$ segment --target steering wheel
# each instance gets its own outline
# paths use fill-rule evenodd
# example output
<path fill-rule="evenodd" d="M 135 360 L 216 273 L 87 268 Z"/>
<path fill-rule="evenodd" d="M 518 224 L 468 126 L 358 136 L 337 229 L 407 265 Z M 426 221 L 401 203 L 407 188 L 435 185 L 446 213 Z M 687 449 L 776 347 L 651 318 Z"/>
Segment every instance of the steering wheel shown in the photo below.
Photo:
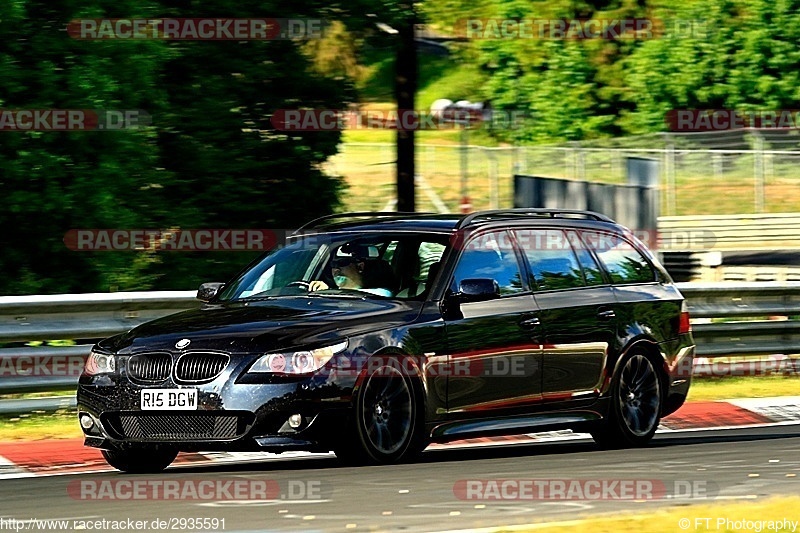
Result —
<path fill-rule="evenodd" d="M 310 287 L 310 283 L 306 281 L 301 280 L 297 280 L 289 283 L 285 285 L 285 288 L 293 287 L 297 287 L 305 289 L 307 291 Z"/>

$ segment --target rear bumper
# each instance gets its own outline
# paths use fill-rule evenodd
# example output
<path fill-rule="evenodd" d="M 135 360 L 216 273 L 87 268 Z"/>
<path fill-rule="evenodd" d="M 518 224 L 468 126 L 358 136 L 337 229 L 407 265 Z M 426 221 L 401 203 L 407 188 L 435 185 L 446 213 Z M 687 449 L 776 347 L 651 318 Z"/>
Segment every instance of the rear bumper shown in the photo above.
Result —
<path fill-rule="evenodd" d="M 690 334 L 681 336 L 681 341 L 673 357 L 667 359 L 666 363 L 668 387 L 665 394 L 662 416 L 666 416 L 678 410 L 685 402 L 691 383 L 696 346 Z"/>

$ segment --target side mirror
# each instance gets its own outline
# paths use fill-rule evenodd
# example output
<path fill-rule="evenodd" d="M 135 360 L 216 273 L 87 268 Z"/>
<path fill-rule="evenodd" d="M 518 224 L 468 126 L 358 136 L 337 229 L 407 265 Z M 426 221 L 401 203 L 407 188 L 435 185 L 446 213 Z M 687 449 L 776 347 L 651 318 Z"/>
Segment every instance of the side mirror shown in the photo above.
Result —
<path fill-rule="evenodd" d="M 210 282 L 208 283 L 203 283 L 200 287 L 197 292 L 196 298 L 204 302 L 208 302 L 214 298 L 221 290 L 225 284 L 218 282 Z"/>
<path fill-rule="evenodd" d="M 496 280 L 489 278 L 473 278 L 461 280 L 456 295 L 457 299 L 462 302 L 472 302 L 483 301 L 498 298 L 500 297 L 499 285 Z"/>

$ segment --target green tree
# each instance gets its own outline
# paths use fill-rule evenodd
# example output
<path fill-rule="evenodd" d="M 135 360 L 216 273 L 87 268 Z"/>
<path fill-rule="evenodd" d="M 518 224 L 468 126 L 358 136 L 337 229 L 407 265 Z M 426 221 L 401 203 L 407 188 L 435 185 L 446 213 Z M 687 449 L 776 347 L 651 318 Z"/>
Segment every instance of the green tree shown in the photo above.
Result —
<path fill-rule="evenodd" d="M 321 165 L 336 152 L 341 132 L 286 133 L 275 131 L 269 120 L 275 109 L 338 109 L 355 98 L 348 79 L 321 75 L 302 51 L 302 41 L 274 40 L 235 42 L 170 42 L 171 58 L 164 64 L 162 80 L 170 108 L 157 119 L 160 166 L 177 177 L 159 193 L 183 209 L 180 219 L 168 211 L 161 214 L 161 224 L 213 228 L 291 228 L 330 212 L 337 205 L 341 181 L 324 173 Z M 227 280 L 252 254 L 221 252 L 217 253 L 163 254 L 151 270 L 160 274 L 156 288 L 172 288 L 207 280 Z M 220 16 L 241 18 L 265 16 L 296 17 L 320 17 L 318 6 L 312 3 L 280 4 L 276 2 L 219 0 L 190 6 L 175 1 L 165 14 L 183 17 Z"/>
<path fill-rule="evenodd" d="M 643 43 L 626 61 L 626 84 L 629 88 L 629 99 L 634 105 L 634 111 L 624 117 L 622 122 L 626 130 L 635 133 L 663 130 L 665 112 L 677 108 L 718 109 L 790 109 L 796 107 L 800 94 L 800 50 L 797 46 L 800 30 L 797 15 L 800 3 L 794 0 L 739 2 L 728 0 L 712 0 L 675 10 L 674 16 L 679 20 L 696 21 L 693 27 L 674 28 L 662 38 Z"/>
<path fill-rule="evenodd" d="M 324 17 L 327 8 L 314 2 L 242 1 L 222 0 L 199 3 L 176 0 L 125 0 L 118 2 L 62 0 L 10 0 L 0 6 L 0 28 L 5 38 L 0 45 L 0 104 L 3 108 L 144 109 L 152 116 L 153 126 L 133 131 L 107 132 L 5 132 L 0 150 L 0 190 L 5 202 L 0 221 L 5 237 L 0 263 L 0 292 L 7 294 L 77 292 L 155 288 L 188 289 L 207 279 L 226 279 L 253 254 L 205 253 L 72 252 L 61 241 L 68 230 L 76 228 L 291 228 L 336 207 L 341 181 L 324 173 L 321 164 L 338 149 L 339 132 L 287 134 L 273 130 L 268 119 L 280 108 L 340 108 L 353 96 L 347 79 L 320 76 L 300 49 L 303 42 L 286 40 L 232 42 L 82 41 L 69 38 L 65 30 L 68 21 L 78 18 L 187 17 Z"/>
<path fill-rule="evenodd" d="M 800 49 L 796 46 L 800 35 L 800 3 L 796 0 L 709 0 L 677 0 L 664 3 L 623 1 L 501 1 L 430 0 L 422 4 L 430 22 L 445 31 L 455 29 L 459 19 L 600 19 L 647 18 L 654 22 L 657 33 L 650 39 L 608 39 L 564 40 L 509 38 L 471 40 L 459 50 L 461 60 L 478 63 L 485 76 L 484 97 L 499 108 L 527 110 L 532 118 L 514 138 L 526 142 L 556 142 L 665 131 L 665 114 L 675 108 L 794 109 L 800 96 Z"/>
<path fill-rule="evenodd" d="M 167 183 L 173 178 L 158 167 L 158 149 L 152 129 L 128 132 L 0 132 L 0 197 L 4 198 L 0 219 L 4 247 L 0 256 L 0 291 L 5 294 L 102 290 L 114 285 L 147 283 L 141 276 L 147 268 L 148 257 L 114 254 L 89 254 L 69 251 L 61 240 L 70 228 L 146 226 L 154 221 L 149 216 L 159 199 L 148 193 L 149 185 Z M 68 38 L 65 29 L 69 19 L 97 13 L 102 2 L 52 2 L 44 0 L 8 0 L 0 5 L 0 80 L 0 109 L 147 109 L 157 113 L 165 104 L 158 76 L 165 57 L 165 46 L 156 42 L 127 43 L 124 48 L 113 42 L 87 42 Z M 153 11 L 150 2 L 124 0 L 116 3 L 116 11 L 142 17 Z"/>

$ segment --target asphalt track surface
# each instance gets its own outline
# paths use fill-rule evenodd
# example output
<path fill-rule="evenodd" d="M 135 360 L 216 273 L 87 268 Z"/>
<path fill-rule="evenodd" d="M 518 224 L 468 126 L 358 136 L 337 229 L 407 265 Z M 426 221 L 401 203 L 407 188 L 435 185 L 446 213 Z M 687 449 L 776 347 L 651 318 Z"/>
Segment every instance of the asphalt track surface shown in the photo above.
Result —
<path fill-rule="evenodd" d="M 105 472 L 3 480 L 0 484 L 0 517 L 21 519 L 140 520 L 198 517 L 225 518 L 225 531 L 382 531 L 425 532 L 572 520 L 621 511 L 647 512 L 662 507 L 697 503 L 751 501 L 775 495 L 800 495 L 800 424 L 729 430 L 674 431 L 659 433 L 648 449 L 599 451 L 590 440 L 583 440 L 463 449 L 440 449 L 425 452 L 418 463 L 392 466 L 343 467 L 331 456 L 284 459 L 244 464 L 191 465 L 173 468 L 160 475 L 134 476 Z M 75 488 L 79 482 L 95 483 L 156 479 L 198 483 L 205 480 L 261 480 L 279 486 L 283 500 L 97 500 L 76 495 Z M 457 495 L 465 480 L 509 480 L 635 480 L 653 483 L 667 492 L 643 500 L 550 498 L 520 501 L 466 500 Z M 311 498 L 295 498 L 301 486 L 314 493 Z M 784 518 L 800 519 L 800 509 L 787 509 Z M 286 493 L 293 483 L 295 495 Z"/>

